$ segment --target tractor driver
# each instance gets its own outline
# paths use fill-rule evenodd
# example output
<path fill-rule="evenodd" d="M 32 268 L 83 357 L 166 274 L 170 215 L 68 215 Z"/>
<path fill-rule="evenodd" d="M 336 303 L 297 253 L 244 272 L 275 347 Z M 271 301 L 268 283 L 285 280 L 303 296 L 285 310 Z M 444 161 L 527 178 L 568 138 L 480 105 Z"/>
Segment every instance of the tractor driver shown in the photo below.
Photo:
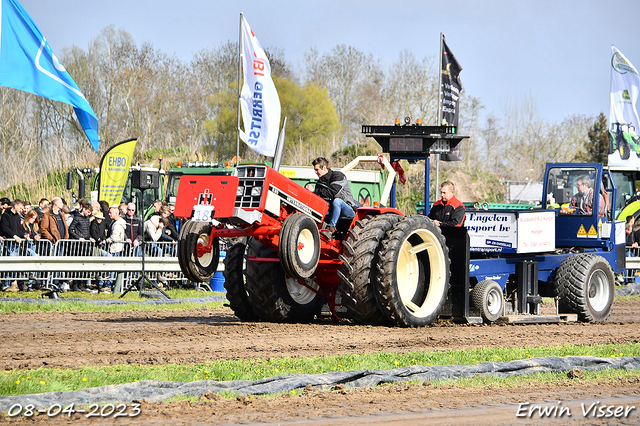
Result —
<path fill-rule="evenodd" d="M 437 226 L 444 227 L 461 227 L 465 218 L 465 209 L 464 204 L 455 197 L 455 187 L 453 182 L 449 181 L 444 181 L 440 187 L 440 191 L 441 199 L 435 202 L 429 213 L 428 217 L 432 219 Z"/>
<path fill-rule="evenodd" d="M 582 175 L 577 181 L 576 185 L 578 192 L 573 197 L 569 205 L 576 208 L 576 214 L 587 215 L 592 215 L 593 205 L 594 191 L 592 187 L 592 180 L 586 175 Z M 601 194 L 599 197 L 599 212 L 598 216 L 602 217 L 606 216 L 605 209 L 606 208 L 604 199 Z"/>
<path fill-rule="evenodd" d="M 329 161 L 323 157 L 317 157 L 312 163 L 315 172 L 319 179 L 315 186 L 314 193 L 324 199 L 329 205 L 329 210 L 325 219 L 326 222 L 323 227 L 323 231 L 331 236 L 340 217 L 351 219 L 355 218 L 355 211 L 357 204 L 353 197 L 347 178 L 342 172 L 333 170 L 329 168 Z"/>

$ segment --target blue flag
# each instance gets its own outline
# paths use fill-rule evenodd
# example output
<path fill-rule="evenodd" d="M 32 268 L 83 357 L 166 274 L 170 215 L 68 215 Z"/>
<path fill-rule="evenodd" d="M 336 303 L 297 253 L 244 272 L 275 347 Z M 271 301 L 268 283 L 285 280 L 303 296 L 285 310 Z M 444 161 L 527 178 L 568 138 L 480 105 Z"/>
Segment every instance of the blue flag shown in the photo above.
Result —
<path fill-rule="evenodd" d="M 58 60 L 45 38 L 27 13 L 16 0 L 0 0 L 0 85 L 26 91 L 47 98 L 73 105 L 77 117 L 91 144 L 97 153 L 100 140 L 98 134 L 98 121 L 94 112 L 74 81 Z"/>

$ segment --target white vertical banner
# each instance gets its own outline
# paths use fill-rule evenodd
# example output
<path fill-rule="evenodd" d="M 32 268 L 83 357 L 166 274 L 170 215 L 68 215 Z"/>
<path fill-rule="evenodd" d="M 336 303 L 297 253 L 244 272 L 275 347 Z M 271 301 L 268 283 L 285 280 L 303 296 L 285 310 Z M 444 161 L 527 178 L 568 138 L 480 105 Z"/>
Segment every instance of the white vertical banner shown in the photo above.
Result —
<path fill-rule="evenodd" d="M 609 165 L 633 166 L 640 165 L 640 139 L 637 134 L 640 129 L 640 121 L 636 107 L 636 103 L 640 90 L 640 77 L 637 70 L 618 49 L 612 45 L 610 103 L 609 126 L 610 133 L 609 137 L 610 143 L 608 161 Z M 638 155 L 631 155 L 633 153 Z"/>
<path fill-rule="evenodd" d="M 244 126 L 244 133 L 239 129 L 241 139 L 252 149 L 263 155 L 274 157 L 279 131 L 281 112 L 281 107 L 278 95 L 271 76 L 270 64 L 265 53 L 246 20 L 242 16 L 242 59 L 244 78 L 240 100 L 240 104 Z"/>

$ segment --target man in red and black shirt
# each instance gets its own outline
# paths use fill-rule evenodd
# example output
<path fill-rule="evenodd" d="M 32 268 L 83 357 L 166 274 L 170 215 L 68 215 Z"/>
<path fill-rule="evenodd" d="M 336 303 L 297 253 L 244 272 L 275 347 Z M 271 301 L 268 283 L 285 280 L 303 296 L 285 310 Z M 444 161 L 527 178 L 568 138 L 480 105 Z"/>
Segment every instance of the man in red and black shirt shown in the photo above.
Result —
<path fill-rule="evenodd" d="M 465 218 L 465 206 L 455 196 L 455 185 L 450 181 L 446 181 L 441 184 L 440 190 L 441 200 L 435 202 L 429 213 L 428 217 L 434 220 L 435 224 L 442 227 L 461 227 Z"/>

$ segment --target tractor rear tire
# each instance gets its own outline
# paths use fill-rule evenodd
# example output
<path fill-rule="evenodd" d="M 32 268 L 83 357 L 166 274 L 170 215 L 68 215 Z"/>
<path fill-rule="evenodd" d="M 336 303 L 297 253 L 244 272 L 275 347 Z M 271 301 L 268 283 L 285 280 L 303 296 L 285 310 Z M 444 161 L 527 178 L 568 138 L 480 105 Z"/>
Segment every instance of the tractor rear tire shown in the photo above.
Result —
<path fill-rule="evenodd" d="M 343 243 L 343 249 L 340 258 L 343 262 L 338 273 L 340 280 L 340 289 L 342 293 L 342 304 L 347 310 L 348 317 L 359 323 L 373 325 L 388 324 L 388 320 L 382 311 L 375 295 L 375 279 L 377 271 L 376 266 L 379 260 L 379 253 L 382 240 L 388 231 L 400 220 L 401 216 L 394 214 L 384 214 L 374 217 L 368 216 L 361 220 L 357 221 L 354 227 L 348 231 Z"/>
<path fill-rule="evenodd" d="M 626 160 L 630 158 L 630 147 L 629 143 L 625 140 L 623 139 L 619 146 L 620 156 L 622 160 Z"/>
<path fill-rule="evenodd" d="M 489 324 L 493 323 L 501 316 L 504 309 L 504 299 L 503 292 L 499 284 L 492 280 L 485 280 L 478 283 L 471 292 L 471 301 L 473 305 L 480 313 L 485 323 Z"/>
<path fill-rule="evenodd" d="M 311 277 L 317 268 L 320 255 L 320 238 L 317 223 L 309 216 L 303 213 L 295 213 L 286 218 L 281 229 L 278 247 L 279 251 L 279 256 L 283 268 L 288 276 L 298 279 L 305 279 Z"/>
<path fill-rule="evenodd" d="M 427 326 L 437 319 L 442 309 L 449 291 L 450 261 L 445 240 L 438 226 L 430 219 L 420 214 L 406 217 L 393 226 L 382 243 L 376 283 L 376 291 L 381 309 L 387 318 L 396 326 L 411 327 Z"/>
<path fill-rule="evenodd" d="M 249 300 L 249 296 L 245 288 L 244 271 L 244 265 L 245 253 L 247 245 L 246 238 L 240 238 L 234 244 L 227 248 L 224 264 L 225 268 L 223 274 L 225 280 L 224 285 L 226 292 L 226 297 L 233 312 L 241 321 L 252 322 L 259 320 Z"/>
<path fill-rule="evenodd" d="M 262 261 L 254 261 L 247 258 L 245 274 L 246 280 L 245 287 L 249 295 L 249 300 L 255 313 L 264 321 L 277 322 L 310 322 L 315 316 L 320 314 L 324 301 L 323 297 L 286 276 L 280 262 Z M 277 258 L 277 254 L 273 250 L 254 239 L 249 239 L 247 257 L 270 258 Z"/>
<path fill-rule="evenodd" d="M 601 256 L 593 254 L 575 254 L 563 260 L 556 272 L 555 289 L 558 299 L 560 313 L 577 313 L 580 321 L 594 323 L 603 323 L 610 315 L 614 304 L 615 286 L 614 274 L 606 260 Z"/>

